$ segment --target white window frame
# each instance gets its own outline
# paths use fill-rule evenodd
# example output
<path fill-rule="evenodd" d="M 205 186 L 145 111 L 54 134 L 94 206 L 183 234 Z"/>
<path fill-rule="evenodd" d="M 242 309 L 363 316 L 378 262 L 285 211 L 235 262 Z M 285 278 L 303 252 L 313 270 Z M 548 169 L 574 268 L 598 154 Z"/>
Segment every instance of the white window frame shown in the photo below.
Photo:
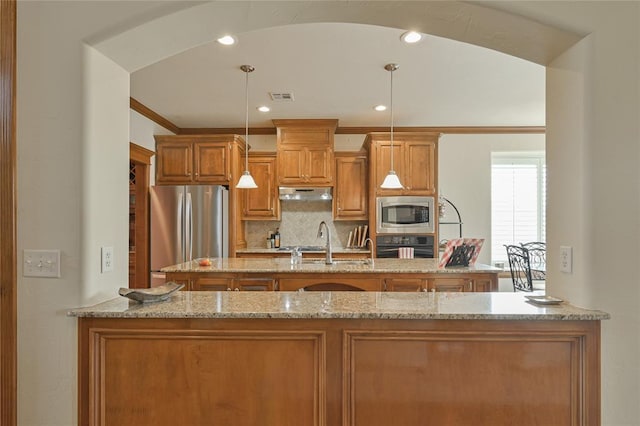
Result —
<path fill-rule="evenodd" d="M 506 248 L 505 250 L 502 244 L 517 244 L 525 241 L 496 242 L 494 236 L 494 185 L 493 181 L 494 177 L 494 165 L 535 165 L 537 174 L 537 218 L 536 241 L 540 241 L 544 242 L 546 239 L 546 168 L 545 153 L 541 151 L 534 152 L 492 152 L 491 157 L 491 189 L 492 193 L 491 212 L 491 217 L 492 229 L 491 233 L 492 243 L 492 253 L 491 251 L 492 262 L 507 262 Z M 502 248 L 498 250 L 498 245 Z"/>

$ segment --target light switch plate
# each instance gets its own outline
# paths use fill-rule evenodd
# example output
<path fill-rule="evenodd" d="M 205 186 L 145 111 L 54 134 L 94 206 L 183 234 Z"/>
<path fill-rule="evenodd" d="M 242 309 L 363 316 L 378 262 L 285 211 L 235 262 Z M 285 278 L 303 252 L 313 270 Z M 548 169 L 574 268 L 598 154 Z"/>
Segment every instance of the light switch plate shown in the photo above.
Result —
<path fill-rule="evenodd" d="M 41 250 L 25 249 L 23 252 L 23 277 L 39 277 L 60 278 L 60 250 Z"/>
<path fill-rule="evenodd" d="M 567 273 L 572 273 L 572 247 L 568 246 L 560 246 L 560 271 Z"/>

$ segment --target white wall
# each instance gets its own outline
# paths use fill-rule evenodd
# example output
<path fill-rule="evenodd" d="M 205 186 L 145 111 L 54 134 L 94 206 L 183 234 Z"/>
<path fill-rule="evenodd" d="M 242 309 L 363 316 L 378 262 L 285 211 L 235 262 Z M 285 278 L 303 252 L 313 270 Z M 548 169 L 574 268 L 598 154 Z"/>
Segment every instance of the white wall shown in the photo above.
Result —
<path fill-rule="evenodd" d="M 155 152 L 155 142 L 154 135 L 173 135 L 174 133 L 157 124 L 148 118 L 133 110 L 129 110 L 130 130 L 130 142 Z M 149 170 L 151 186 L 155 184 L 155 169 L 156 157 L 155 155 L 151 157 L 151 165 Z"/>
<path fill-rule="evenodd" d="M 474 238 L 484 238 L 485 241 L 477 262 L 491 264 L 491 152 L 545 152 L 545 134 L 484 134 L 480 135 L 448 134 L 441 136 L 439 144 L 439 186 L 440 194 L 448 199 L 458 208 L 463 222 L 463 237 Z M 440 240 L 445 239 L 457 238 L 459 234 L 458 225 L 440 225 Z M 448 206 L 447 216 L 443 221 L 457 221 L 454 210 Z"/>
<path fill-rule="evenodd" d="M 18 424 L 29 426 L 68 426 L 76 423 L 77 411 L 76 378 L 77 320 L 65 316 L 68 309 L 116 297 L 118 287 L 127 285 L 128 200 L 123 188 L 128 188 L 129 76 L 120 66 L 82 42 L 87 36 L 105 30 L 105 23 L 119 21 L 149 6 L 143 3 L 111 6 L 97 3 L 18 2 L 17 65 L 17 174 L 18 259 L 22 259 L 22 249 L 61 249 L 61 278 L 24 278 L 18 262 Z M 115 270 L 107 274 L 100 274 L 100 248 L 103 244 L 115 247 Z"/>
<path fill-rule="evenodd" d="M 143 17 L 140 12 L 154 7 L 152 2 L 18 2 L 18 248 L 60 248 L 62 252 L 62 279 L 18 279 L 18 352 L 19 425 L 67 425 L 76 424 L 76 320 L 64 317 L 67 309 L 117 290 L 125 276 L 126 230 L 123 219 L 127 213 L 126 197 L 119 198 L 120 179 L 101 176 L 109 171 L 126 176 L 128 136 L 128 99 L 124 96 L 128 85 L 117 65 L 109 63 L 94 52 L 85 55 L 81 42 L 99 34 L 101 40 Z M 640 169 L 638 77 L 640 12 L 638 2 L 491 2 L 493 8 L 510 8 L 522 15 L 590 35 L 587 45 L 580 45 L 553 64 L 547 76 L 549 94 L 559 98 L 548 105 L 547 136 L 550 200 L 548 221 L 555 234 L 548 237 L 550 258 L 558 253 L 558 243 L 573 245 L 577 253 L 576 274 L 582 274 L 580 281 L 550 270 L 547 286 L 572 302 L 612 313 L 613 319 L 603 323 L 603 425 L 637 425 L 640 420 L 640 374 L 637 361 L 640 357 L 640 285 L 635 266 L 638 262 L 640 230 Z M 180 33 L 180 46 L 195 46 L 190 35 L 214 37 L 211 24 L 195 28 L 186 21 L 181 26 L 154 26 L 170 39 Z M 176 44 L 159 42 L 154 36 L 144 38 L 155 46 L 142 52 L 136 44 L 129 59 L 137 64 L 169 54 Z M 116 248 L 116 271 L 109 278 L 96 272 L 96 248 L 108 242 Z M 326 16 L 342 15 L 343 20 L 366 21 L 368 14 L 353 14 L 345 2 L 314 2 L 313 10 L 328 9 Z M 400 17 L 380 7 L 372 20 L 380 24 L 409 26 L 409 18 L 427 19 L 422 15 Z M 469 29 L 468 19 L 447 28 L 478 40 L 491 32 L 492 24 Z M 486 37 L 482 42 L 515 38 L 536 40 L 507 26 L 500 37 Z M 564 143 L 584 149 L 584 160 L 554 150 Z M 567 76 L 574 85 L 584 77 L 583 87 L 562 88 L 566 69 L 574 69 L 575 76 Z M 241 19 L 223 21 L 216 28 L 244 30 Z M 565 204 L 575 192 L 582 194 L 575 199 L 587 212 Z M 573 208 L 575 225 L 563 217 L 563 207 Z M 575 162 L 583 165 L 582 178 L 573 179 Z M 583 118 L 562 109 L 584 107 Z M 107 93 L 103 76 L 112 85 L 112 93 Z M 91 192 L 104 192 L 109 198 L 101 199 Z M 110 153 L 103 143 L 117 144 Z M 107 129 L 103 119 L 109 120 L 114 130 Z M 107 67 L 103 72 L 90 67 L 98 65 Z M 274 12 L 266 17 L 291 16 Z M 110 236 L 110 232 L 122 232 L 122 236 Z M 85 158 L 91 167 L 81 167 Z M 262 7 L 269 7 L 269 2 L 259 2 Z M 474 13 L 465 15 L 474 22 Z M 441 8 L 450 2 L 438 2 Z M 133 46 L 121 43 L 121 49 Z M 96 162 L 104 154 L 102 165 Z"/>
<path fill-rule="evenodd" d="M 640 3 L 618 3 L 614 9 L 599 2 L 586 7 L 578 16 L 592 25 L 596 31 L 548 66 L 548 138 L 549 210 L 553 212 L 548 221 L 548 292 L 559 295 L 578 305 L 599 309 L 612 313 L 612 318 L 602 324 L 602 377 L 603 425 L 637 425 L 640 421 L 640 366 L 640 280 L 636 268 L 640 251 L 640 131 L 639 126 L 640 98 L 639 29 Z M 573 274 L 559 273 L 557 254 L 561 245 L 573 246 L 574 255 Z"/>

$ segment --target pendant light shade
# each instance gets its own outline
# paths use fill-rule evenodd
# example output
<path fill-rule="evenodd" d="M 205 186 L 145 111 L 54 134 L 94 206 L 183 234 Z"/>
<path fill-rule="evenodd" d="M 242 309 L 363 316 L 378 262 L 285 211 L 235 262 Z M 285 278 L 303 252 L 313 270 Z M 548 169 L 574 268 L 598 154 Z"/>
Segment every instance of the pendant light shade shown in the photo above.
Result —
<path fill-rule="evenodd" d="M 385 69 L 390 72 L 391 77 L 390 92 L 390 114 L 391 118 L 390 131 L 390 146 L 391 150 L 390 157 L 390 169 L 388 173 L 380 187 L 384 189 L 402 189 L 403 187 L 394 169 L 394 152 L 393 148 L 394 130 L 393 98 L 393 72 L 399 68 L 398 64 L 391 63 L 386 65 L 385 64 Z"/>
<path fill-rule="evenodd" d="M 257 186 L 248 168 L 249 135 L 248 133 L 249 123 L 248 119 L 249 115 L 249 74 L 256 69 L 250 65 L 243 65 L 239 67 L 246 75 L 246 109 L 245 132 L 245 170 L 239 180 L 235 188 L 242 189 L 255 189 Z"/>

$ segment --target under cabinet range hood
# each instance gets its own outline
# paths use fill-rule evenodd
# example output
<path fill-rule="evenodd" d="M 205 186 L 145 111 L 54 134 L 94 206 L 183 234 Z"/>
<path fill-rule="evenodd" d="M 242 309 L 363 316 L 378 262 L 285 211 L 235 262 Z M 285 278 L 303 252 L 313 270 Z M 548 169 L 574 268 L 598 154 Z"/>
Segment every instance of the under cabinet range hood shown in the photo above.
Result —
<path fill-rule="evenodd" d="M 302 187 L 297 188 L 291 187 L 279 187 L 279 200 L 300 201 L 325 201 L 332 200 L 332 187 L 316 187 L 312 188 Z"/>

